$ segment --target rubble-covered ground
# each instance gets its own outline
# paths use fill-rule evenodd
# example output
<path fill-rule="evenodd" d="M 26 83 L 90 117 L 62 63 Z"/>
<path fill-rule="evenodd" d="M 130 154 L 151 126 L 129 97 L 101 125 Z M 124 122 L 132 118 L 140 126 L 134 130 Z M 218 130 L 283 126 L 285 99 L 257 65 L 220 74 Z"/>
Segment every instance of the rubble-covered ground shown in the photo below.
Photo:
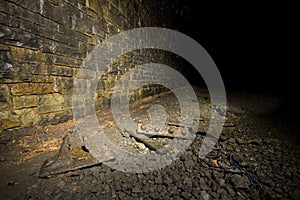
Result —
<path fill-rule="evenodd" d="M 252 93 L 228 92 L 228 109 L 224 129 L 213 151 L 208 154 L 205 159 L 199 158 L 199 149 L 205 136 L 205 134 L 198 134 L 190 147 L 181 157 L 162 169 L 151 172 L 138 174 L 132 173 L 126 173 L 112 169 L 102 164 L 46 178 L 38 178 L 39 171 L 44 161 L 55 154 L 59 148 L 63 137 L 67 134 L 75 134 L 73 121 L 44 127 L 34 127 L 20 130 L 6 131 L 0 135 L 0 199 L 142 199 L 296 199 L 300 199 L 300 189 L 299 134 L 299 129 L 296 122 L 297 118 L 293 117 L 280 97 Z M 147 124 L 149 120 L 148 110 L 154 102 L 163 105 L 168 113 L 167 122 L 177 123 L 180 113 L 177 99 L 171 93 L 159 94 L 131 104 L 131 116 L 137 122 Z M 144 144 L 117 127 L 109 111 L 98 111 L 100 124 L 109 138 L 116 144 L 126 151 L 144 154 L 154 151 Z M 200 107 L 199 133 L 206 132 L 210 116 L 210 99 L 206 90 L 195 88 Z M 150 140 L 160 145 L 168 144 L 173 138 L 169 137 L 157 137 Z M 166 126 L 162 132 L 168 135 L 172 134 L 178 127 Z"/>

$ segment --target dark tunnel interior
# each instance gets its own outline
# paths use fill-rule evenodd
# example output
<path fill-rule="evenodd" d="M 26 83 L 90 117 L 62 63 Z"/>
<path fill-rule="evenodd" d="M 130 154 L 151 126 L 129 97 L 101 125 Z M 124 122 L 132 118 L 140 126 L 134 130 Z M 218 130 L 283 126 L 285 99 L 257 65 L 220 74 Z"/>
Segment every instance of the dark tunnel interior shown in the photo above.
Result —
<path fill-rule="evenodd" d="M 183 1 L 178 3 L 180 7 L 187 11 L 186 15 L 177 19 L 178 30 L 184 33 L 197 41 L 207 51 L 214 61 L 220 72 L 224 82 L 226 90 L 232 90 L 274 95 L 279 96 L 284 99 L 284 105 L 283 114 L 291 116 L 291 120 L 298 121 L 297 113 L 299 109 L 297 105 L 295 96 L 298 89 L 298 75 L 294 60 L 296 56 L 293 47 L 295 44 L 295 28 L 293 25 L 295 17 L 292 10 L 284 16 L 279 14 L 276 9 L 271 9 L 266 5 L 252 5 L 242 6 L 240 10 L 224 4 L 224 9 L 218 9 L 213 6 L 206 6 L 207 11 L 201 12 L 202 3 L 194 1 Z M 200 83 L 201 77 L 194 76 L 189 79 L 194 84 Z M 282 10 L 288 10 L 291 8 L 283 6 Z M 204 85 L 203 80 L 199 85 Z M 275 8 L 280 5 L 274 5 Z"/>

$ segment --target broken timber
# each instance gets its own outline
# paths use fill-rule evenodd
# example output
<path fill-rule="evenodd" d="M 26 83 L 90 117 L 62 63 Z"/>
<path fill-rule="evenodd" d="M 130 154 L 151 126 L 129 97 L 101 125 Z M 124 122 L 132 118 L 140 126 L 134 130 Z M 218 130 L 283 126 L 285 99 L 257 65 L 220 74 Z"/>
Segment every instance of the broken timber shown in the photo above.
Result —
<path fill-rule="evenodd" d="M 38 176 L 41 178 L 49 178 L 55 175 L 56 175 L 80 169 L 95 166 L 107 160 L 103 160 L 99 161 L 90 154 L 84 147 L 78 146 L 72 146 L 71 142 L 70 141 L 70 135 L 68 135 L 64 137 L 62 144 L 58 152 L 52 157 L 46 160 L 43 164 L 41 168 Z"/>
<path fill-rule="evenodd" d="M 152 141 L 150 138 L 145 138 L 135 133 L 133 133 L 130 131 L 124 129 L 124 131 L 128 133 L 131 137 L 135 138 L 138 142 L 144 143 L 149 149 L 156 151 L 163 147 L 163 145 L 161 145 Z"/>

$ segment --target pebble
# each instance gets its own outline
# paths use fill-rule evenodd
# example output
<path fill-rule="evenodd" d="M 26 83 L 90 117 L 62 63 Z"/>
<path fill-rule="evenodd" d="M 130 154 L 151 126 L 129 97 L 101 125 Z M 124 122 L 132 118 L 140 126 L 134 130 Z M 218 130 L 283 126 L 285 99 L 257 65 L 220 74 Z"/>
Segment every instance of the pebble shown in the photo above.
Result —
<path fill-rule="evenodd" d="M 169 127 L 168 130 L 169 133 L 171 134 L 175 132 L 174 128 L 173 127 Z"/>
<path fill-rule="evenodd" d="M 5 157 L 4 156 L 0 156 L 0 162 L 2 162 L 6 161 Z"/>
<path fill-rule="evenodd" d="M 155 132 L 159 132 L 161 130 L 159 128 L 155 127 L 154 130 Z"/>
<path fill-rule="evenodd" d="M 141 130 L 146 130 L 146 127 L 143 123 L 141 126 Z"/>
<path fill-rule="evenodd" d="M 17 182 L 13 180 L 9 180 L 11 181 L 8 181 L 7 185 L 10 186 L 16 185 L 17 183 Z"/>
<path fill-rule="evenodd" d="M 218 181 L 217 181 L 219 185 L 219 186 L 223 186 L 225 182 L 225 179 L 218 179 Z"/>
<path fill-rule="evenodd" d="M 124 131 L 121 132 L 121 133 L 123 137 L 129 138 L 130 136 L 130 134 L 128 132 Z"/>
<path fill-rule="evenodd" d="M 210 195 L 204 190 L 201 191 L 201 196 L 203 200 L 209 200 L 210 199 Z"/>
<path fill-rule="evenodd" d="M 22 153 L 28 153 L 30 151 L 28 149 L 24 149 L 23 148 Z"/>
<path fill-rule="evenodd" d="M 235 142 L 235 139 L 232 137 L 231 136 L 228 140 L 228 142 L 233 143 Z"/>
<path fill-rule="evenodd" d="M 147 149 L 147 147 L 142 143 L 138 143 L 137 141 L 136 145 L 138 149 L 142 151 Z"/>
<path fill-rule="evenodd" d="M 233 174 L 230 179 L 233 185 L 237 188 L 247 188 L 245 189 L 249 188 L 250 184 L 250 182 L 247 176 L 243 176 L 238 174 Z"/>
<path fill-rule="evenodd" d="M 298 200 L 299 198 L 300 200 L 300 188 L 298 188 L 294 191 L 293 196 L 293 198 Z"/>

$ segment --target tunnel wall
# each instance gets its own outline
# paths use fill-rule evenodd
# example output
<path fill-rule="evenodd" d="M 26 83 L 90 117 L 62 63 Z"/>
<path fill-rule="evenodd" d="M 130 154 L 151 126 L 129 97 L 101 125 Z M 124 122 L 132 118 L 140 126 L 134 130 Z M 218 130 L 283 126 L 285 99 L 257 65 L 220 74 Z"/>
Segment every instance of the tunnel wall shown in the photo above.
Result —
<path fill-rule="evenodd" d="M 74 77 L 84 58 L 95 46 L 109 36 L 135 27 L 152 26 L 158 26 L 162 24 L 161 17 L 153 18 L 153 13 L 156 8 L 144 1 L 135 0 L 131 1 L 111 0 L 38 0 L 33 1 L 21 0 L 0 0 L 0 132 L 5 130 L 26 127 L 33 125 L 55 124 L 66 121 L 72 118 L 72 89 Z M 163 61 L 165 58 L 162 53 L 154 53 L 147 54 L 142 61 L 134 62 L 134 54 L 121 57 L 118 61 L 119 65 L 114 69 L 117 73 L 108 70 L 99 83 L 96 106 L 99 108 L 109 104 L 109 100 L 113 86 L 118 78 L 135 65 L 153 58 Z M 157 92 L 156 88 L 147 87 L 134 98 L 139 98 L 151 93 Z M 152 17 L 150 17 L 149 12 L 152 12 Z"/>

